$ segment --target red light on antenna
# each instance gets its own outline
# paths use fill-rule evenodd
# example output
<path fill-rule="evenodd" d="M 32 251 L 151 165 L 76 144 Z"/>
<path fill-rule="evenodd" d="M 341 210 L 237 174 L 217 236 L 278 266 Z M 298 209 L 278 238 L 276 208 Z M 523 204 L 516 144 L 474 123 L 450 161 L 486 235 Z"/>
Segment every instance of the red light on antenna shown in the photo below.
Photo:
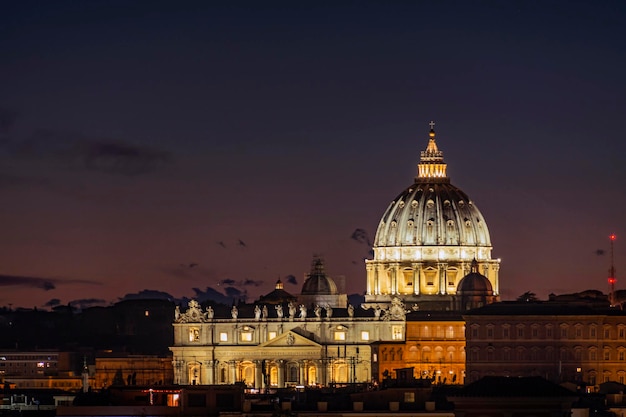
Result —
<path fill-rule="evenodd" d="M 617 280 L 615 278 L 611 277 L 609 278 L 608 279 L 608 283 L 611 284 L 615 284 Z"/>
<path fill-rule="evenodd" d="M 614 234 L 612 234 L 609 236 L 611 241 L 615 241 L 616 239 L 616 235 Z"/>

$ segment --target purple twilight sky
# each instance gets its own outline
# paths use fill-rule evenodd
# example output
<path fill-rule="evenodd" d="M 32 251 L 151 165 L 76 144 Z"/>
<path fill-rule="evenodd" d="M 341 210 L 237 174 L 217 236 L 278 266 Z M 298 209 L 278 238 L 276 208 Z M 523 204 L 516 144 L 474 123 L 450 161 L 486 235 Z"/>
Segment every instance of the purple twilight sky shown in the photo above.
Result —
<path fill-rule="evenodd" d="M 433 118 L 452 182 L 466 192 L 484 214 L 491 233 L 494 257 L 502 259 L 501 282 L 503 300 L 531 290 L 540 297 L 592 288 L 607 292 L 609 233 L 616 233 L 615 260 L 619 288 L 626 288 L 626 3 L 619 1 L 284 1 L 69 1 L 9 2 L 0 7 L 0 305 L 34 307 L 88 299 L 102 305 L 145 289 L 164 291 L 181 298 L 210 287 L 232 295 L 246 292 L 249 300 L 271 290 L 278 276 L 289 282 L 284 289 L 298 294 L 313 254 L 323 254 L 329 275 L 345 275 L 348 293 L 364 293 L 367 244 L 350 238 L 355 229 L 365 229 L 371 240 L 387 204 L 414 179 L 420 151 L 427 145 L 428 123 Z"/>

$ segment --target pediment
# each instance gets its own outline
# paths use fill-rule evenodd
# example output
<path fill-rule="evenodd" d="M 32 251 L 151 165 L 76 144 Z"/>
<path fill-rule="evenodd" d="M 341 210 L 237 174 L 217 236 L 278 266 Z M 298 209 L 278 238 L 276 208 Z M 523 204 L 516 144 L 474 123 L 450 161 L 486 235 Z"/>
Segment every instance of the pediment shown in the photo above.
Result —
<path fill-rule="evenodd" d="M 259 348 L 288 348 L 299 347 L 316 348 L 320 348 L 323 346 L 318 343 L 293 331 L 288 331 L 274 338 L 259 345 Z"/>

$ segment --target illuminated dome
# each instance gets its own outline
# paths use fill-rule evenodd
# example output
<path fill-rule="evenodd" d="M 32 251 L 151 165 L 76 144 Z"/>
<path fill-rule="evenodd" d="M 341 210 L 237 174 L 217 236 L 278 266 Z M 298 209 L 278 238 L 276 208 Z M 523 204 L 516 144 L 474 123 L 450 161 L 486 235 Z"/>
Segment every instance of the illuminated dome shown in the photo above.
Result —
<path fill-rule="evenodd" d="M 481 269 L 490 284 L 494 295 L 498 294 L 498 281 L 499 261 L 491 259 L 491 240 L 487 225 L 480 211 L 466 193 L 450 183 L 445 162 L 436 142 L 432 121 L 427 148 L 421 152 L 417 175 L 412 183 L 393 199 L 384 213 L 379 223 L 373 245 L 374 260 L 366 260 L 368 279 L 366 302 L 388 302 L 391 296 L 400 295 L 407 301 L 430 302 L 432 308 L 452 309 L 455 303 L 450 296 L 456 295 L 459 280 L 470 271 L 473 259 L 477 260 L 477 271 Z"/>

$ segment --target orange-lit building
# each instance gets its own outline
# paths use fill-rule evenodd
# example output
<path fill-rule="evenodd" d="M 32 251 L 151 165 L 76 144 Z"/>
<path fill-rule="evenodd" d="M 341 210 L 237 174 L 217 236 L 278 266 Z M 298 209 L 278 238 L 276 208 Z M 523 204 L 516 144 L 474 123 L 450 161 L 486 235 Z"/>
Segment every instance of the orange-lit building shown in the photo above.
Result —
<path fill-rule="evenodd" d="M 95 384 L 96 389 L 106 388 L 113 385 L 165 385 L 173 383 L 173 369 L 171 357 L 165 357 L 134 355 L 117 356 L 115 357 L 96 357 Z"/>
<path fill-rule="evenodd" d="M 460 312 L 416 312 L 408 313 L 406 319 L 406 340 L 400 343 L 382 343 L 377 346 L 376 353 L 378 361 L 377 374 L 380 381 L 388 377 L 396 377 L 394 369 L 413 367 L 414 377 L 431 379 L 435 383 L 463 383 L 465 375 L 465 324 Z"/>

